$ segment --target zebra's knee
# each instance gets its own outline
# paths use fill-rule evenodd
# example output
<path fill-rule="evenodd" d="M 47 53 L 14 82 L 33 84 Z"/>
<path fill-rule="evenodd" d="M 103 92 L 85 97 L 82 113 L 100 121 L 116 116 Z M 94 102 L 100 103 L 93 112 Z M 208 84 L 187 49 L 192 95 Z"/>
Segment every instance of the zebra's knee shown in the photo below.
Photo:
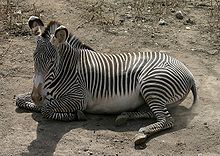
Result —
<path fill-rule="evenodd" d="M 41 110 L 41 113 L 44 118 L 49 119 L 50 119 L 52 115 L 54 112 L 52 109 L 47 107 L 48 106 L 43 106 Z"/>
<path fill-rule="evenodd" d="M 80 121 L 86 121 L 87 119 L 87 118 L 83 112 L 79 110 L 76 111 L 77 119 Z"/>
<path fill-rule="evenodd" d="M 119 114 L 115 120 L 115 124 L 116 126 L 120 126 L 126 124 L 129 117 L 126 112 L 121 113 L 120 116 Z"/>
<path fill-rule="evenodd" d="M 29 92 L 28 93 L 22 94 L 17 95 L 15 101 L 16 102 L 16 106 L 19 106 L 17 107 L 22 106 L 27 102 L 31 102 L 31 96 Z"/>

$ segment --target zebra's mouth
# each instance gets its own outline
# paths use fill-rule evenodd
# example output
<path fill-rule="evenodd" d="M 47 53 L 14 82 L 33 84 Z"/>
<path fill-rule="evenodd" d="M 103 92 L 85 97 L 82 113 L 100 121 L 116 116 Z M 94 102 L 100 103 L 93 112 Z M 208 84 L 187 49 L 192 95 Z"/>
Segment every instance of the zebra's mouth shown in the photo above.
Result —
<path fill-rule="evenodd" d="M 43 85 L 41 82 L 36 88 L 34 84 L 32 92 L 31 95 L 31 97 L 33 101 L 35 104 L 36 105 L 40 106 L 41 105 L 42 105 L 44 99 L 42 93 L 42 89 Z"/>

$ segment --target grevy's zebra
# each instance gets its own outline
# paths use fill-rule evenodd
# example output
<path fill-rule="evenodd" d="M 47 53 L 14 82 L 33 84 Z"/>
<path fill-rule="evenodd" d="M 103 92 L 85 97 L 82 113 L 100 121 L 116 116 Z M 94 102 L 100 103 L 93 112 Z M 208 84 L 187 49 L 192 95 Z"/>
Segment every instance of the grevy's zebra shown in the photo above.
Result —
<path fill-rule="evenodd" d="M 98 53 L 82 43 L 72 35 L 68 34 L 68 30 L 57 22 L 51 22 L 45 29 L 42 21 L 37 17 L 32 16 L 29 20 L 29 25 L 37 39 L 37 46 L 34 55 L 34 65 L 35 69 L 34 84 L 33 90 L 31 95 L 35 104 L 29 99 L 25 99 L 22 97 L 18 97 L 16 103 L 18 107 L 41 112 L 43 116 L 49 119 L 64 120 L 64 121 L 79 120 L 85 119 L 83 111 L 96 114 L 113 113 L 123 113 L 116 118 L 116 124 L 121 126 L 127 119 L 144 118 L 156 118 L 157 122 L 148 126 L 141 128 L 135 139 L 135 144 L 142 144 L 150 134 L 173 127 L 173 121 L 171 116 L 167 109 L 167 104 L 173 104 L 182 102 L 186 97 L 191 89 L 194 96 L 194 104 L 196 101 L 197 93 L 193 76 L 189 70 L 179 61 L 171 57 L 164 53 L 151 52 L 147 52 L 115 54 L 106 54 Z M 144 107 L 145 105 L 149 106 L 149 110 L 145 109 L 137 109 Z M 136 110 L 138 112 L 128 112 Z"/>

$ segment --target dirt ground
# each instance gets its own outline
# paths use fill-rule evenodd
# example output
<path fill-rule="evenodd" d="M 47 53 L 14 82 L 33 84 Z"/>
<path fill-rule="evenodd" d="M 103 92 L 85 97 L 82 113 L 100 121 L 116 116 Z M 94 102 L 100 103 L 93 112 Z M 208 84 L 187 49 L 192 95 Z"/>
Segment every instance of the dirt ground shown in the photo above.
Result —
<path fill-rule="evenodd" d="M 174 0 L 167 2 L 160 0 L 149 1 L 137 0 L 122 0 L 118 1 L 110 0 L 101 1 L 89 0 L 53 0 L 43 1 L 39 0 L 7 1 L 2 0 L 1 4 L 0 39 L 0 155 L 4 156 L 11 155 L 50 156 L 73 155 L 138 156 L 168 156 L 172 155 L 197 156 L 214 156 L 220 155 L 220 66 L 220 21 L 219 8 L 220 2 L 216 0 L 192 0 L 179 2 Z M 64 122 L 45 120 L 39 113 L 26 112 L 15 108 L 15 96 L 32 90 L 33 60 L 32 56 L 35 45 L 34 37 L 30 33 L 27 22 L 30 15 L 39 15 L 46 24 L 51 20 L 56 20 L 62 23 L 84 42 L 99 52 L 114 53 L 144 51 L 142 50 L 164 51 L 184 62 L 194 75 L 198 89 L 198 101 L 191 111 L 189 108 L 192 102 L 192 94 L 179 106 L 171 110 L 173 116 L 175 120 L 175 127 L 153 136 L 147 141 L 145 149 L 138 149 L 134 147 L 133 138 L 139 128 L 152 122 L 151 120 L 141 120 L 129 121 L 127 125 L 122 127 L 114 127 L 115 114 L 111 116 L 101 115 L 87 115 L 89 120 L 82 122 Z M 175 11 L 183 11 L 183 19 L 177 19 Z M 161 18 L 165 21 L 158 24 Z"/>

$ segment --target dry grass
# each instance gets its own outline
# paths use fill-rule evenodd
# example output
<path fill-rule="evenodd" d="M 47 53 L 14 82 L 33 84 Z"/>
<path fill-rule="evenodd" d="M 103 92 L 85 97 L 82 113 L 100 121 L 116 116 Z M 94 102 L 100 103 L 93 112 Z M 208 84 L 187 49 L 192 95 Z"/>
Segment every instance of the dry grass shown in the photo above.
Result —
<path fill-rule="evenodd" d="M 0 25 L 2 28 L 2 32 L 0 33 L 4 35 L 3 36 L 11 35 L 18 36 L 23 36 L 30 35 L 29 28 L 28 30 L 27 24 L 27 20 L 30 15 L 35 15 L 39 16 L 42 11 L 37 10 L 34 3 L 32 6 L 28 6 L 23 3 L 22 4 L 22 0 L 1 0 L 0 3 L 0 15 L 1 13 L 0 20 L 1 21 Z"/>
<path fill-rule="evenodd" d="M 218 0 L 210 0 L 210 7 L 211 5 L 210 12 L 210 17 L 208 22 L 209 24 L 209 29 L 212 35 L 214 42 L 218 45 L 216 46 L 220 46 L 220 1 Z"/>
<path fill-rule="evenodd" d="M 190 16 L 190 10 L 195 9 L 202 9 L 210 17 L 203 20 L 205 24 L 197 25 L 201 31 L 208 31 L 213 39 L 216 45 L 219 45 L 220 35 L 220 1 L 218 0 L 168 0 L 127 0 L 114 2 L 110 1 L 103 0 L 99 1 L 91 1 L 81 0 L 82 4 L 81 6 L 85 11 L 81 18 L 87 20 L 83 24 L 79 26 L 79 28 L 85 25 L 84 24 L 92 22 L 94 24 L 101 26 L 105 29 L 110 27 L 115 28 L 124 24 L 122 23 L 129 20 L 136 24 L 140 25 L 142 22 L 145 26 L 147 25 L 151 26 L 157 24 L 160 19 L 170 19 L 169 23 L 179 22 L 174 17 L 175 11 L 182 10 L 186 15 L 185 21 L 180 22 L 175 24 L 181 26 L 181 24 L 197 24 Z M 153 30 L 148 29 L 149 32 Z M 188 22 L 187 19 L 191 19 Z"/>
<path fill-rule="evenodd" d="M 116 19 L 118 14 L 117 9 L 117 5 L 115 5 L 111 3 L 107 2 L 103 0 L 100 0 L 100 1 L 89 3 L 89 5 L 83 5 L 85 12 L 85 13 L 81 15 L 82 20 L 83 19 L 86 19 L 86 21 L 85 23 L 91 22 L 95 22 L 96 24 L 104 26 L 109 25 L 117 25 L 117 23 Z M 78 26 L 81 27 L 82 25 Z M 87 3 L 86 1 L 85 4 Z"/>
<path fill-rule="evenodd" d="M 82 27 L 87 23 L 92 22 L 96 24 L 104 27 L 108 26 L 113 27 L 121 25 L 126 20 L 131 20 L 135 23 L 136 22 L 146 22 L 159 21 L 159 19 L 164 18 L 171 16 L 173 10 L 185 10 L 183 9 L 189 6 L 189 5 L 195 9 L 199 8 L 198 7 L 206 9 L 209 16 L 208 22 L 209 26 L 208 30 L 212 35 L 212 37 L 217 43 L 220 39 L 220 0 L 208 0 L 204 1 L 198 0 L 138 0 L 130 0 L 114 2 L 103 0 L 98 1 L 93 1 L 81 0 L 82 4 L 80 7 L 86 11 L 79 17 L 86 20 L 78 28 Z M 0 26 L 4 29 L 1 29 L 0 35 L 3 36 L 6 34 L 18 36 L 22 36 L 29 35 L 29 30 L 27 27 L 27 18 L 31 15 L 41 16 L 42 10 L 38 10 L 35 6 L 35 4 L 28 6 L 22 3 L 22 0 L 0 0 Z"/>

